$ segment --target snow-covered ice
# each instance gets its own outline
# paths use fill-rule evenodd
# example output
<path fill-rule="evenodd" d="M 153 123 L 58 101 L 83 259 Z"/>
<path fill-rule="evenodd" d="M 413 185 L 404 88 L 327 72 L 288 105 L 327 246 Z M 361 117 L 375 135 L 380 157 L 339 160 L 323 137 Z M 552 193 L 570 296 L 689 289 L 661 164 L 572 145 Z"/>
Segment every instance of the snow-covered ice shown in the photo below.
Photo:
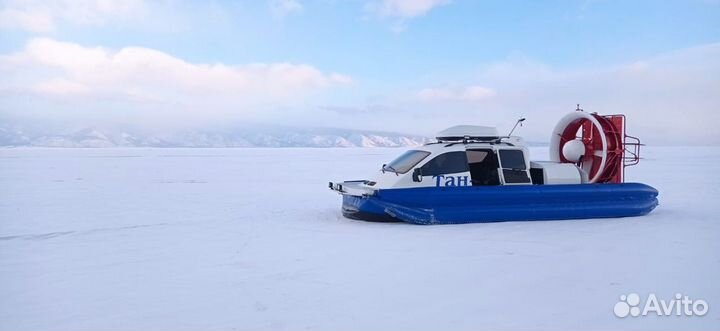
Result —
<path fill-rule="evenodd" d="M 646 218 L 426 226 L 349 221 L 340 215 L 340 197 L 325 187 L 329 180 L 363 179 L 401 151 L 392 149 L 0 149 L 0 330 L 428 330 L 474 330 L 487 329 L 554 330 L 717 329 L 720 325 L 720 206 L 720 147 L 646 147 L 642 164 L 628 170 L 628 180 L 648 183 L 660 190 L 660 206 Z M 622 294 L 636 293 L 670 299 L 676 292 L 709 302 L 709 313 L 702 317 L 614 317 L 613 308 Z M 531 155 L 540 159 L 547 157 L 544 148 L 532 148 Z"/>

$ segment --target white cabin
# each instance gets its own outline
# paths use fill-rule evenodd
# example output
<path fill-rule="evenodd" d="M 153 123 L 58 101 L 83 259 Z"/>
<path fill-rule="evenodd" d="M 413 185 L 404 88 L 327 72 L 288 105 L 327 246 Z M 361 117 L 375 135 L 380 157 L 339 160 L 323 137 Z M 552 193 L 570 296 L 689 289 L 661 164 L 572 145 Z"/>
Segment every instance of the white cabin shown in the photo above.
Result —
<path fill-rule="evenodd" d="M 369 180 L 359 182 L 354 185 L 345 184 L 345 190 L 359 189 L 363 191 L 382 189 L 458 186 L 475 186 L 573 184 L 579 184 L 587 181 L 587 175 L 574 164 L 554 162 L 530 162 L 529 152 L 522 138 L 514 136 L 500 137 L 494 127 L 460 125 L 444 130 L 437 134 L 437 141 L 407 151 L 389 163 L 383 165 L 379 171 Z"/>

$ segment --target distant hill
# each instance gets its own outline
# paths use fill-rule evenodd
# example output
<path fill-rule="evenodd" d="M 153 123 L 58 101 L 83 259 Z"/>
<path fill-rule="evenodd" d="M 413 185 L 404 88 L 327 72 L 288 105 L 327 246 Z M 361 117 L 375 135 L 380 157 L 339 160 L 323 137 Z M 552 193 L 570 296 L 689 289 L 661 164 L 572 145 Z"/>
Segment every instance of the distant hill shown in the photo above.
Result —
<path fill-rule="evenodd" d="M 265 126 L 218 130 L 186 130 L 170 134 L 146 134 L 116 130 L 89 128 L 68 132 L 39 132 L 17 126 L 0 126 L 0 147 L 86 147 L 97 148 L 120 147 L 393 147 L 416 146 L 429 142 L 429 138 L 421 136 L 396 133 L 341 129 L 323 128 L 310 129 L 300 128 Z"/>

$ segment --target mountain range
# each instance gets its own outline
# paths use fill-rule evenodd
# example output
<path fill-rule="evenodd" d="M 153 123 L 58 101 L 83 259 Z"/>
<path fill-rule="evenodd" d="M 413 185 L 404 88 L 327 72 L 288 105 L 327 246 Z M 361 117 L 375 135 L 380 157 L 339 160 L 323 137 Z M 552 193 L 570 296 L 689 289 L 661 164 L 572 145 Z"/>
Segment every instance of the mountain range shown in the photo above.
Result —
<path fill-rule="evenodd" d="M 25 127 L 0 125 L 0 146 L 7 147 L 85 147 L 96 148 L 119 147 L 397 147 L 422 145 L 430 141 L 427 137 L 389 132 L 365 131 L 359 130 L 324 128 L 299 128 L 263 126 L 216 130 L 186 130 L 164 134 L 146 134 L 135 131 L 112 129 L 86 128 L 71 131 L 39 132 Z"/>

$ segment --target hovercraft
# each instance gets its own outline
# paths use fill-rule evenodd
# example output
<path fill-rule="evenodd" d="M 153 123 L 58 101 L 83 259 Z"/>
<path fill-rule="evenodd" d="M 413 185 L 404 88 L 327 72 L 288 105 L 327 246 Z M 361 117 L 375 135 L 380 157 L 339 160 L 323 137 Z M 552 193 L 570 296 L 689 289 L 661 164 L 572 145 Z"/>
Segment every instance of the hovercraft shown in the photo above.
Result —
<path fill-rule="evenodd" d="M 578 106 L 577 110 L 563 117 L 553 130 L 550 142 L 550 161 L 530 161 L 528 149 L 522 138 L 510 134 L 501 137 L 494 127 L 461 125 L 449 128 L 438 133 L 435 141 L 407 151 L 388 164 L 384 164 L 372 179 L 328 183 L 329 187 L 342 195 L 342 213 L 347 218 L 371 221 L 401 221 L 416 224 L 451 224 L 488 222 L 608 218 L 640 216 L 650 213 L 658 204 L 658 190 L 645 184 L 624 182 L 625 168 L 640 163 L 640 139 L 625 134 L 625 115 L 602 115 L 584 112 Z M 520 118 L 515 127 L 525 120 Z"/>

